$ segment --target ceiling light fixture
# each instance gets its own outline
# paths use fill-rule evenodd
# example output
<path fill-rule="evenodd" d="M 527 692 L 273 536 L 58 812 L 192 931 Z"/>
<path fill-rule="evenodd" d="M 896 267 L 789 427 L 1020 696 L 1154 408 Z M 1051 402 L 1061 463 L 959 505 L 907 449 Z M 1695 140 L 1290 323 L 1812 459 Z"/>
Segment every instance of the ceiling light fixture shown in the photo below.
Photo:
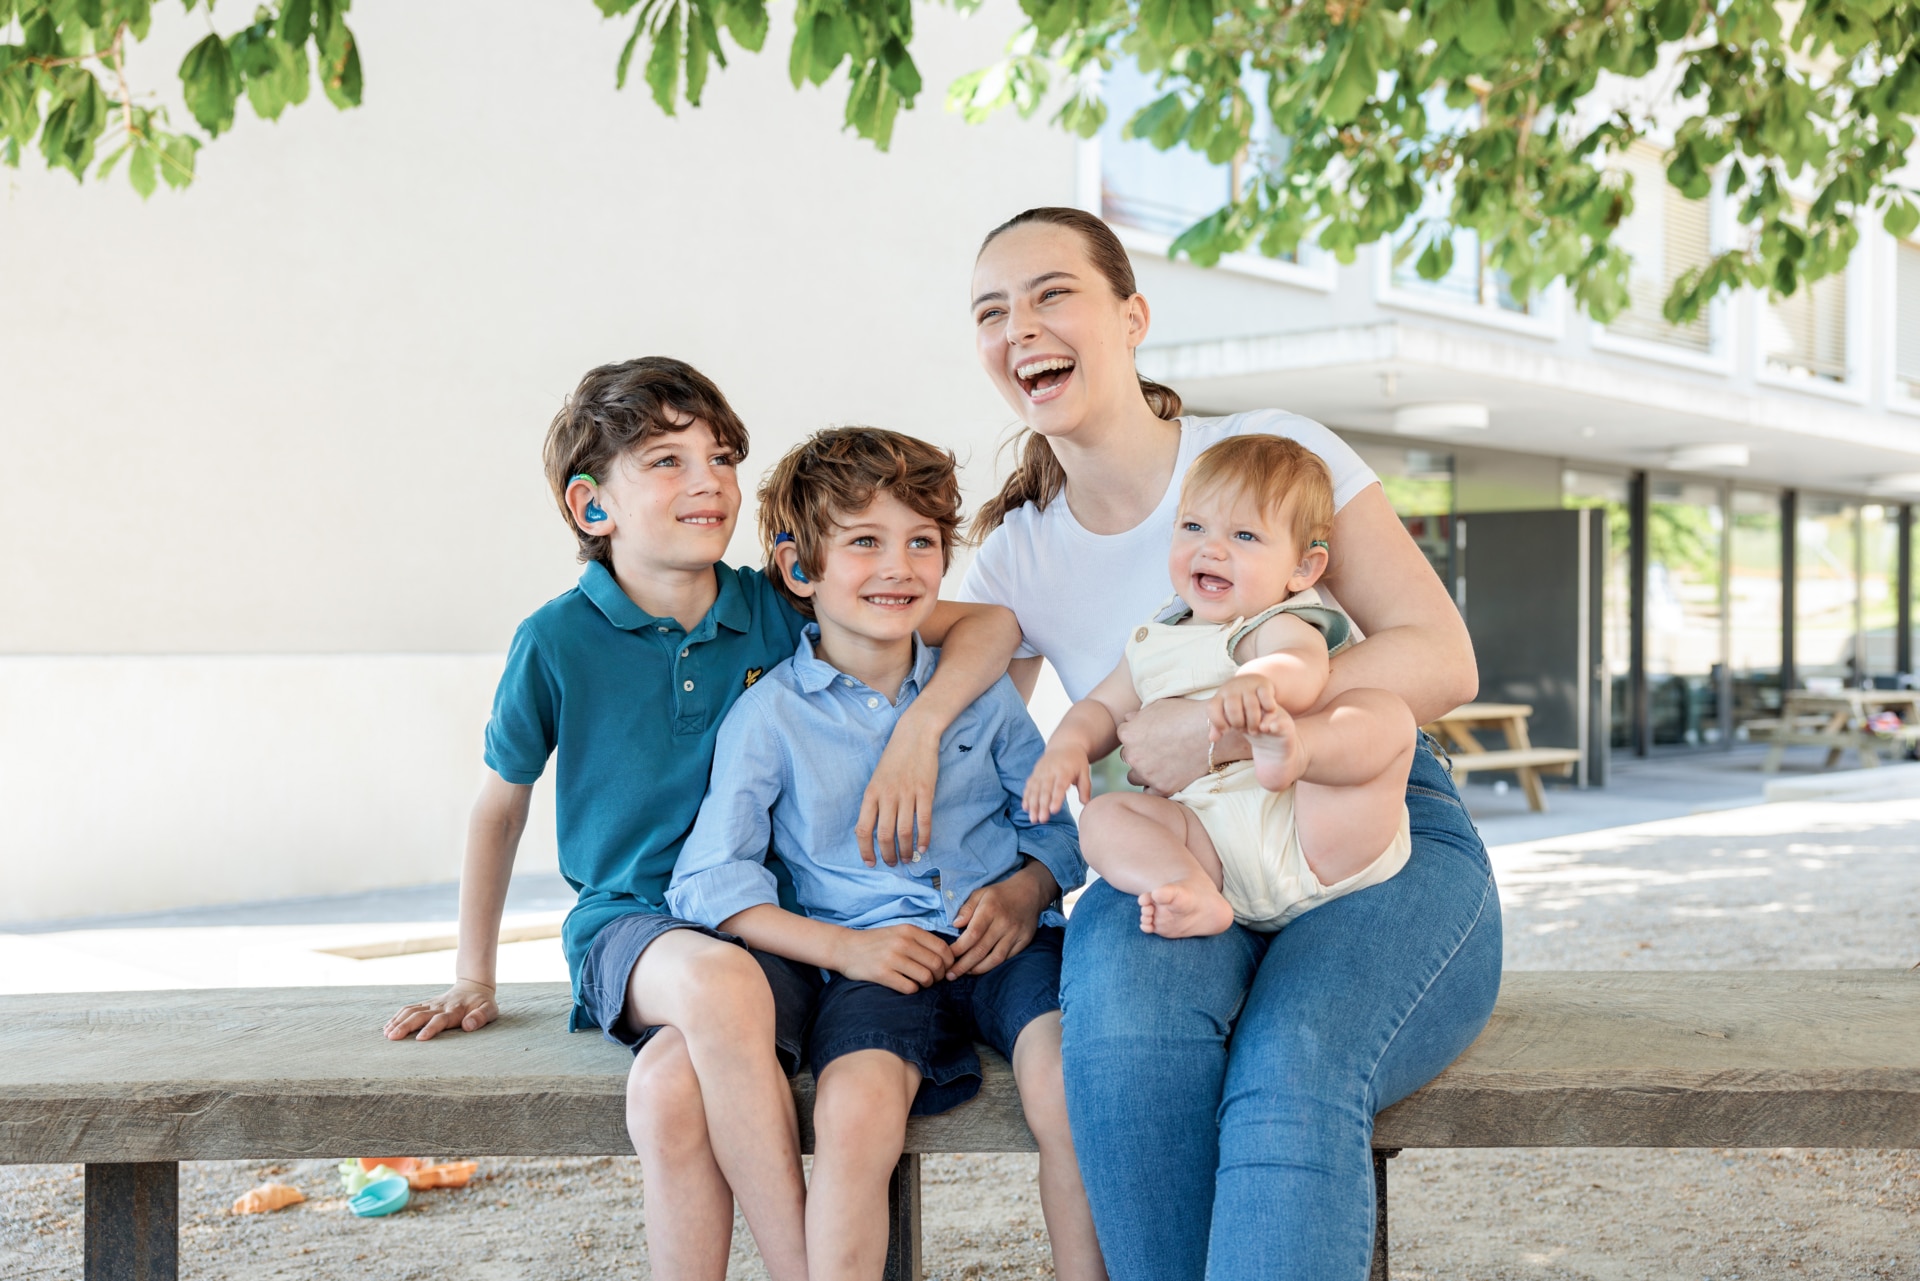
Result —
<path fill-rule="evenodd" d="M 1395 409 L 1393 416 L 1393 432 L 1416 435 L 1467 429 L 1484 430 L 1490 425 L 1489 409 L 1485 404 L 1474 402 L 1447 402 L 1410 405 Z"/>
<path fill-rule="evenodd" d="M 1669 451 L 1665 462 L 1671 470 L 1696 471 L 1723 468 L 1742 468 L 1750 464 L 1750 449 L 1745 444 L 1702 444 L 1678 447 Z"/>

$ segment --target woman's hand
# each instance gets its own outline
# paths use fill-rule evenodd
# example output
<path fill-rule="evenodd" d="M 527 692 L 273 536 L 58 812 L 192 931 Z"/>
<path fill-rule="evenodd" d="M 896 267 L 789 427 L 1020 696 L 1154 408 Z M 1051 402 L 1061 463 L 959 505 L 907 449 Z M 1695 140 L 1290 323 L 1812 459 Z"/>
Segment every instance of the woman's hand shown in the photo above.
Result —
<path fill-rule="evenodd" d="M 467 980 L 459 980 L 441 996 L 405 1006 L 388 1021 L 383 1030 L 389 1040 L 402 1039 L 416 1032 L 418 1041 L 430 1040 L 440 1032 L 455 1029 L 473 1032 L 496 1020 L 499 1015 L 494 989 L 489 985 Z"/>
<path fill-rule="evenodd" d="M 898 721 L 864 794 L 856 826 L 856 847 L 867 866 L 876 866 L 876 856 L 892 867 L 904 859 L 914 861 L 930 847 L 933 800 L 938 776 L 939 733 L 924 732 L 910 707 Z"/>
<path fill-rule="evenodd" d="M 1244 737 L 1234 730 L 1222 734 L 1216 743 L 1212 738 L 1207 705 L 1191 699 L 1169 698 L 1154 701 L 1126 718 L 1119 726 L 1122 759 L 1129 767 L 1128 780 L 1156 795 L 1169 797 L 1208 772 L 1210 745 L 1214 765 L 1247 758 L 1249 751 Z"/>
<path fill-rule="evenodd" d="M 1069 790 L 1077 786 L 1083 805 L 1091 799 L 1090 763 L 1084 750 L 1073 744 L 1058 744 L 1047 749 L 1036 763 L 1024 788 L 1022 804 L 1030 818 L 1041 823 L 1049 820 L 1064 804 Z"/>

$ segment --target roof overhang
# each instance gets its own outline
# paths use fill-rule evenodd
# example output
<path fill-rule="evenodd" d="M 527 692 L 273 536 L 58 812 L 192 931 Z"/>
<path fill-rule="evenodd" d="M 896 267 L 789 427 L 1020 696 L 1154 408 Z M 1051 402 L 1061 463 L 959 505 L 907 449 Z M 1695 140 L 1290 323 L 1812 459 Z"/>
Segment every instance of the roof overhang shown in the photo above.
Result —
<path fill-rule="evenodd" d="M 1141 373 L 1174 387 L 1196 411 L 1222 413 L 1272 406 L 1305 414 L 1338 429 L 1393 434 L 1396 408 L 1435 402 L 1479 402 L 1489 407 L 1487 428 L 1408 434 L 1402 438 L 1518 451 L 1637 468 L 1663 469 L 1674 450 L 1689 446 L 1748 445 L 1751 463 L 1723 473 L 1757 482 L 1863 494 L 1889 474 L 1920 472 L 1920 418 L 1883 412 L 1785 388 L 1756 394 L 1725 388 L 1723 379 L 1565 357 L 1516 342 L 1398 321 L 1359 326 L 1224 339 L 1142 349 L 1137 356 Z"/>

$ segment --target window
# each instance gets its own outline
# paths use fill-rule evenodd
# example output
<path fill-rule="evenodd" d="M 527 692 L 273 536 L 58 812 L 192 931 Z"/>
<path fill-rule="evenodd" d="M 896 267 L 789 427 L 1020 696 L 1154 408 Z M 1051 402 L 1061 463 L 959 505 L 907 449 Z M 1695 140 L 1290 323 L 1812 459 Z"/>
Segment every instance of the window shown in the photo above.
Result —
<path fill-rule="evenodd" d="M 1842 271 L 1810 283 L 1803 282 L 1792 296 L 1767 303 L 1760 322 L 1764 362 L 1770 370 L 1803 379 L 1846 382 L 1849 371 L 1847 321 L 1848 299 L 1846 273 Z"/>
<path fill-rule="evenodd" d="M 1449 585 L 1450 595 L 1454 591 L 1452 570 L 1454 487 L 1454 457 L 1449 453 L 1362 441 L 1352 441 L 1353 448 L 1380 479 L 1386 497 L 1442 582 Z"/>
<path fill-rule="evenodd" d="M 1860 674 L 1859 505 L 1845 499 L 1801 494 L 1796 535 L 1795 638 L 1796 676 L 1811 689 L 1813 681 L 1853 683 Z"/>
<path fill-rule="evenodd" d="M 1105 76 L 1101 87 L 1109 111 L 1099 135 L 1102 216 L 1112 223 L 1172 238 L 1232 200 L 1251 176 L 1245 156 L 1227 164 L 1212 164 L 1206 156 L 1181 144 L 1162 152 L 1146 139 L 1123 137 L 1124 126 L 1137 112 L 1163 96 L 1164 90 L 1130 61 L 1121 61 Z M 1251 151 L 1257 154 L 1271 147 L 1263 76 L 1257 85 L 1251 76 L 1246 88 L 1256 110 Z M 1297 252 L 1281 256 L 1280 261 L 1299 262 Z"/>
<path fill-rule="evenodd" d="M 1688 199 L 1666 179 L 1664 154 L 1656 147 L 1637 142 L 1620 161 L 1621 168 L 1633 178 L 1634 209 L 1618 230 L 1613 241 L 1631 257 L 1628 307 L 1607 325 L 1608 332 L 1623 337 L 1662 344 L 1702 353 L 1710 352 L 1713 345 L 1708 309 L 1703 307 L 1693 321 L 1680 326 L 1667 321 L 1662 309 L 1677 280 L 1688 271 L 1705 265 L 1712 257 L 1710 205 L 1706 199 Z"/>
<path fill-rule="evenodd" d="M 1896 244 L 1894 372 L 1898 387 L 1909 397 L 1920 398 L 1920 245 L 1902 241 Z"/>
<path fill-rule="evenodd" d="M 1450 235 L 1453 253 L 1450 269 L 1436 281 L 1420 277 L 1416 263 L 1437 232 L 1427 227 L 1404 235 L 1395 245 L 1391 284 L 1398 289 L 1474 306 L 1486 306 L 1521 315 L 1532 314 L 1531 302 L 1516 297 L 1506 274 L 1492 267 L 1475 231 L 1456 228 Z M 1451 205 L 1451 186 L 1429 191 L 1420 217 L 1444 219 Z"/>

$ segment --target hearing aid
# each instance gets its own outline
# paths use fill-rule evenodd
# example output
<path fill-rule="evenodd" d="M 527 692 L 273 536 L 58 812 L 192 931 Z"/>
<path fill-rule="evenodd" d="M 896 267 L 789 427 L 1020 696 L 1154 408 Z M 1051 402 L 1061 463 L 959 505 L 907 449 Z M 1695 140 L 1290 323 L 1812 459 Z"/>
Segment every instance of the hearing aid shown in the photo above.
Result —
<path fill-rule="evenodd" d="M 809 580 L 797 560 L 790 571 L 793 579 L 797 582 L 808 584 Z M 776 547 L 783 543 L 791 543 L 795 541 L 791 533 L 783 531 L 775 534 L 774 542 Z"/>
<path fill-rule="evenodd" d="M 590 497 L 584 511 L 585 519 L 589 522 L 597 523 L 607 520 L 607 515 L 594 498 Z M 569 485 L 576 481 L 584 481 L 597 486 L 597 480 L 589 474 L 584 472 L 576 474 L 569 479 Z"/>

